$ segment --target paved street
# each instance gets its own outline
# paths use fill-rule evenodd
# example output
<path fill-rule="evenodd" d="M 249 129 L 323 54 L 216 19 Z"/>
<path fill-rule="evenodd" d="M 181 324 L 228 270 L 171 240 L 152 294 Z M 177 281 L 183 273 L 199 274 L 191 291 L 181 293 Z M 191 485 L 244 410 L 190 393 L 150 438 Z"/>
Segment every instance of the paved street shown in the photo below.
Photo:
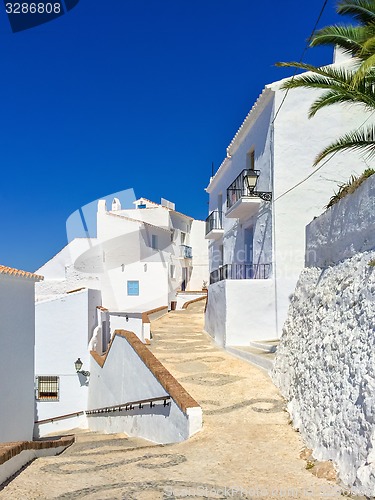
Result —
<path fill-rule="evenodd" d="M 283 409 L 283 402 L 266 373 L 229 355 L 215 346 L 203 330 L 203 302 L 198 302 L 185 311 L 176 311 L 152 323 L 153 338 L 151 350 L 167 368 L 203 407 L 204 429 L 187 442 L 170 445 L 156 445 L 140 439 L 128 438 L 123 435 L 104 435 L 80 431 L 76 443 L 60 456 L 37 459 L 0 492 L 0 499 L 98 499 L 154 500 L 172 498 L 248 498 L 343 498 L 337 485 L 314 476 L 306 467 L 306 462 L 299 457 L 303 445 L 298 434 L 288 423 L 288 415 Z"/>

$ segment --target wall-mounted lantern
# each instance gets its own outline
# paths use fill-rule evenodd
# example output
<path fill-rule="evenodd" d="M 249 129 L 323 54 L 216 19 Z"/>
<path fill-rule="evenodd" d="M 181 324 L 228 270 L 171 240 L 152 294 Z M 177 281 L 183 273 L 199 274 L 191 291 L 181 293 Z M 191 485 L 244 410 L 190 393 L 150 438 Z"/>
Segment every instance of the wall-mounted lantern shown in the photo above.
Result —
<path fill-rule="evenodd" d="M 75 362 L 75 368 L 77 373 L 81 373 L 82 375 L 86 377 L 90 376 L 90 373 L 91 372 L 82 370 L 83 362 L 82 362 L 79 357 Z"/>
<path fill-rule="evenodd" d="M 247 187 L 250 193 L 254 191 L 256 186 L 259 175 L 259 171 L 253 170 L 247 170 L 245 176 L 244 176 Z"/>

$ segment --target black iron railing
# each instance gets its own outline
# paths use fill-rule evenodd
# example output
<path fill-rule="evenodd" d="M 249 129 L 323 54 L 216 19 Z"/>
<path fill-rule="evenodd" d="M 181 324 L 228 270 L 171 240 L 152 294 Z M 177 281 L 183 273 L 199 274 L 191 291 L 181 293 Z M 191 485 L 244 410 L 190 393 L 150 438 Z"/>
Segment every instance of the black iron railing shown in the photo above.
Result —
<path fill-rule="evenodd" d="M 219 230 L 223 229 L 223 225 L 222 220 L 223 220 L 222 215 L 222 211 L 214 210 L 216 211 L 211 212 L 209 216 L 206 219 L 206 235 L 210 233 L 213 230 Z"/>
<path fill-rule="evenodd" d="M 103 407 L 90 410 L 88 410 L 85 412 L 88 416 L 96 414 L 115 412 L 128 411 L 133 410 L 137 408 L 142 410 L 147 404 L 151 408 L 155 407 L 155 403 L 163 401 L 163 406 L 169 406 L 171 397 L 169 395 L 165 395 L 160 397 L 150 398 L 116 405 Z"/>
<path fill-rule="evenodd" d="M 180 245 L 180 257 L 182 258 L 191 259 L 192 257 L 192 247 L 185 245 Z"/>
<path fill-rule="evenodd" d="M 265 264 L 227 264 L 222 266 L 215 270 L 210 273 L 210 284 L 229 279 L 269 279 L 271 272 L 271 266 L 270 262 Z"/>
<path fill-rule="evenodd" d="M 229 209 L 242 198 L 259 198 L 265 201 L 272 201 L 272 193 L 270 192 L 257 191 L 256 187 L 250 187 L 247 181 L 247 176 L 250 170 L 244 169 L 239 175 L 227 189 L 227 208 Z M 251 172 L 255 172 L 259 177 L 259 170 L 251 170 Z"/>

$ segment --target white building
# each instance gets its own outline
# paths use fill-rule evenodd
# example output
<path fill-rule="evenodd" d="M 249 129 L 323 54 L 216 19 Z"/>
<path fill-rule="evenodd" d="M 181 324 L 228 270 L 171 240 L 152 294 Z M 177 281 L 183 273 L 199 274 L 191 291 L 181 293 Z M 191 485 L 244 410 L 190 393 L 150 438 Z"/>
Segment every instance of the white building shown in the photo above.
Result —
<path fill-rule="evenodd" d="M 176 211 L 173 203 L 162 200 L 162 204 L 157 204 L 144 198 L 134 201 L 135 209 L 122 210 L 118 200 L 114 200 L 111 211 L 107 211 L 104 201 L 99 202 L 97 222 L 97 235 L 100 251 L 100 259 L 94 257 L 94 269 L 100 273 L 103 304 L 112 311 L 125 311 L 130 312 L 145 311 L 169 304 L 176 299 L 176 292 L 188 290 L 202 290 L 203 282 L 208 280 L 208 245 L 205 239 L 205 226 L 203 221 L 199 221 Z M 94 247 L 89 259 L 97 252 Z M 85 262 L 85 256 L 81 259 Z"/>
<path fill-rule="evenodd" d="M 228 147 L 226 157 L 207 187 L 210 214 L 206 222 L 206 236 L 210 241 L 210 282 L 206 315 L 206 329 L 220 345 L 247 346 L 251 341 L 275 339 L 280 336 L 289 304 L 298 276 L 304 265 L 305 227 L 314 216 L 320 213 L 340 184 L 348 180 L 351 175 L 361 173 L 368 165 L 354 153 L 337 154 L 331 161 L 321 164 L 314 173 L 312 166 L 315 157 L 325 146 L 344 133 L 361 126 L 367 115 L 360 106 L 347 107 L 336 105 L 322 110 L 312 119 L 308 119 L 308 109 L 320 92 L 307 89 L 290 90 L 284 102 L 285 91 L 280 90 L 282 80 L 266 86 Z M 257 184 L 252 188 L 253 180 Z"/>
<path fill-rule="evenodd" d="M 37 422 L 36 435 L 44 435 L 52 430 L 66 429 L 85 424 L 85 419 L 79 413 L 87 408 L 88 392 L 94 390 L 95 384 L 89 385 L 89 379 L 75 370 L 74 363 L 79 357 L 83 364 L 83 371 L 89 371 L 91 349 L 101 355 L 105 351 L 116 330 L 121 329 L 132 331 L 145 343 L 150 337 L 150 325 L 146 312 L 162 308 L 157 314 L 166 313 L 177 299 L 177 292 L 185 290 L 202 291 L 203 281 L 208 282 L 208 245 L 205 236 L 205 223 L 177 212 L 173 204 L 164 200 L 159 205 L 143 198 L 134 202 L 135 208 L 124 210 L 116 197 L 112 203 L 111 210 L 107 210 L 105 199 L 98 202 L 96 238 L 78 238 L 73 240 L 60 252 L 42 267 L 46 282 L 37 287 L 36 320 L 36 368 L 37 384 L 50 384 L 50 390 L 40 397 L 37 390 Z"/>
<path fill-rule="evenodd" d="M 90 358 L 88 347 L 90 341 L 98 324 L 98 316 L 100 312 L 97 307 L 101 300 L 100 291 L 84 289 L 73 292 L 59 295 L 36 303 L 35 324 L 36 331 L 35 342 L 35 374 L 36 396 L 36 412 L 35 421 L 39 422 L 58 417 L 79 413 L 86 409 L 89 378 L 82 373 L 77 373 L 75 363 L 79 358 L 82 362 L 83 366 L 80 372 L 89 370 Z M 49 422 L 37 424 L 35 430 L 35 438 L 57 429 Z M 64 428 L 65 417 L 59 423 L 59 428 Z M 80 422 L 72 415 L 75 422 L 74 426 L 78 426 Z M 67 427 L 72 428 L 71 420 Z"/>
<path fill-rule="evenodd" d="M 0 265 L 0 315 L 1 319 L 0 334 L 1 338 L 0 387 L 0 399 L 1 403 L 0 420 L 0 442 L 6 442 L 32 440 L 33 435 L 35 402 L 34 393 L 34 354 L 35 332 L 35 311 L 34 307 L 35 295 L 34 289 L 35 283 L 43 279 L 42 276 Z"/>

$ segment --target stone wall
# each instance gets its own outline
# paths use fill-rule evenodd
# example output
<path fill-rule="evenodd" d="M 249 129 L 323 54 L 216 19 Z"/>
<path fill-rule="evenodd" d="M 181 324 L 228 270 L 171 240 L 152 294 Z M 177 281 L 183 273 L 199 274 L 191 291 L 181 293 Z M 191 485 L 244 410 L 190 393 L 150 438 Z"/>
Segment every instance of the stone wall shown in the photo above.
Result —
<path fill-rule="evenodd" d="M 375 496 L 375 272 L 375 268 L 370 264 L 375 258 L 375 250 L 356 252 L 358 242 L 367 240 L 368 226 L 365 222 L 367 216 L 369 221 L 374 216 L 359 207 L 372 207 L 371 194 L 375 179 L 368 180 L 369 184 L 343 200 L 312 223 L 316 228 L 308 233 L 307 248 L 314 248 L 317 261 L 321 263 L 327 257 L 330 244 L 337 251 L 329 257 L 336 264 L 329 267 L 307 267 L 301 274 L 293 295 L 276 358 L 273 379 L 287 401 L 293 424 L 298 429 L 318 460 L 332 460 L 343 483 L 355 493 Z M 355 240 L 351 246 L 348 236 L 350 232 Z M 318 241 L 322 242 L 322 234 L 326 240 L 320 247 Z M 352 219 L 357 212 L 357 223 Z M 341 226 L 341 231 L 332 230 Z M 340 255 L 341 248 L 344 256 Z"/>

